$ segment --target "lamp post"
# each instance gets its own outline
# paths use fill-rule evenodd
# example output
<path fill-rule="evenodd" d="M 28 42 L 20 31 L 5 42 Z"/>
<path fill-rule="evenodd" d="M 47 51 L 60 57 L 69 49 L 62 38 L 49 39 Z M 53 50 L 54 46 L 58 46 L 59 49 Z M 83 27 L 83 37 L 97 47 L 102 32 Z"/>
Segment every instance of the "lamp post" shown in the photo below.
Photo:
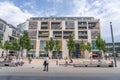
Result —
<path fill-rule="evenodd" d="M 111 35 L 112 39 L 113 51 L 114 59 L 115 67 L 117 67 L 116 58 L 116 56 L 114 44 L 114 39 L 112 26 L 112 22 L 110 22 Z"/>

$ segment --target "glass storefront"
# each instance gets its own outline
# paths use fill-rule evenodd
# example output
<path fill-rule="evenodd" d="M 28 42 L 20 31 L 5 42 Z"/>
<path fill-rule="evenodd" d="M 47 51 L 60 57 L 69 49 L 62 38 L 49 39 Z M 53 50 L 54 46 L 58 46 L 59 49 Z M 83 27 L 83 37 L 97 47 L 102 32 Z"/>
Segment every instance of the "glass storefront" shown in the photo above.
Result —
<path fill-rule="evenodd" d="M 75 53 L 73 53 L 72 57 L 75 58 L 80 58 L 80 45 L 81 44 L 77 43 L 75 45 L 76 51 L 75 49 Z M 70 54 L 69 53 L 69 55 L 70 55 Z"/>
<path fill-rule="evenodd" d="M 40 45 L 39 45 L 40 47 L 39 51 L 40 49 L 39 56 L 40 57 L 47 57 L 48 56 L 48 52 L 45 51 L 44 48 L 46 45 L 46 40 L 42 40 L 40 41 Z"/>
<path fill-rule="evenodd" d="M 36 51 L 28 51 L 27 56 L 27 57 L 31 57 L 34 58 L 36 53 Z"/>
<path fill-rule="evenodd" d="M 48 56 L 48 52 L 44 51 L 40 51 L 39 53 L 39 57 L 47 57 Z"/>
<path fill-rule="evenodd" d="M 53 59 L 57 59 L 57 56 L 60 60 L 62 57 L 62 51 L 56 52 L 57 51 L 53 51 L 52 57 Z"/>

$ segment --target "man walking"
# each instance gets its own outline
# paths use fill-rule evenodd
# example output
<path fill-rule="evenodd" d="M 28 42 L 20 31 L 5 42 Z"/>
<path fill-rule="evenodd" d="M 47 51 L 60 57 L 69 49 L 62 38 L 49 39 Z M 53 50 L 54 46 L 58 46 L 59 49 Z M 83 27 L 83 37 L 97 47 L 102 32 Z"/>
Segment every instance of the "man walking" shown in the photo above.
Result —
<path fill-rule="evenodd" d="M 48 73 L 48 69 L 49 65 L 48 67 L 49 63 L 49 59 L 50 58 L 46 57 L 43 64 L 44 66 L 44 70 L 42 71 L 47 71 Z"/>

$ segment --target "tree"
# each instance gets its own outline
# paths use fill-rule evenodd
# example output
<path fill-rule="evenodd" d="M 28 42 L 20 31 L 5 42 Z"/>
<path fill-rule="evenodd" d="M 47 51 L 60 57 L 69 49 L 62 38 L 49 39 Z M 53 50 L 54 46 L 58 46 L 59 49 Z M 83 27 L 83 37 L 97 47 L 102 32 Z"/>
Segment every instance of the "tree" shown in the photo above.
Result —
<path fill-rule="evenodd" d="M 83 40 L 80 42 L 80 44 L 81 56 L 83 59 L 85 56 L 85 54 L 84 53 L 86 49 L 86 46 Z"/>
<path fill-rule="evenodd" d="M 49 41 L 46 41 L 46 46 L 44 48 L 47 53 L 49 50 Z"/>
<path fill-rule="evenodd" d="M 55 48 L 54 48 L 56 52 L 57 58 L 58 60 L 58 54 L 60 50 L 59 41 L 57 39 L 55 42 Z"/>
<path fill-rule="evenodd" d="M 23 51 L 24 48 L 25 49 L 28 51 L 31 49 L 31 44 L 28 34 L 29 33 L 25 30 L 23 33 L 23 36 L 20 37 L 20 42 L 19 43 Z M 23 56 L 23 53 L 22 54 Z"/>
<path fill-rule="evenodd" d="M 50 38 L 49 43 L 49 45 L 50 57 L 53 57 L 51 55 L 54 48 L 54 42 L 53 38 Z"/>
<path fill-rule="evenodd" d="M 102 55 L 102 56 L 104 59 L 103 55 L 104 57 L 103 52 L 107 51 L 106 50 L 106 42 L 99 36 L 98 36 L 95 42 L 96 43 L 96 47 L 101 51 Z"/>
<path fill-rule="evenodd" d="M 3 48 L 6 50 L 6 58 L 8 54 L 8 50 L 11 49 L 11 43 L 10 45 L 9 41 L 5 41 Z"/>
<path fill-rule="evenodd" d="M 67 42 L 67 46 L 69 50 L 70 57 L 72 58 L 72 53 L 76 52 L 75 51 L 75 43 L 73 39 L 72 35 L 71 36 L 70 34 Z"/>
<path fill-rule="evenodd" d="M 17 51 L 19 50 L 19 45 L 17 39 L 15 39 L 12 41 L 11 48 L 12 50 Z"/>
<path fill-rule="evenodd" d="M 86 46 L 86 49 L 90 52 L 91 52 L 92 48 L 90 43 L 88 42 Z"/>
<path fill-rule="evenodd" d="M 90 55 L 90 56 L 86 57 L 88 58 L 92 58 L 93 57 L 89 54 L 91 52 L 92 48 L 90 43 L 88 42 L 87 41 L 86 48 L 88 54 L 85 56 Z"/>

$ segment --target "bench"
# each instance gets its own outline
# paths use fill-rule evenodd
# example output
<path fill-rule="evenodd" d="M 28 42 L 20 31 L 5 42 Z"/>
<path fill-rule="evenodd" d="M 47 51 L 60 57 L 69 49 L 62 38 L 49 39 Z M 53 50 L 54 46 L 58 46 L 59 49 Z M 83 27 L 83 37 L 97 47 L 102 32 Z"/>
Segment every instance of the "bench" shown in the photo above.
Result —
<path fill-rule="evenodd" d="M 93 62 L 87 61 L 83 61 L 83 63 L 75 64 L 73 64 L 73 67 L 113 67 L 113 63 L 102 62 L 94 61 Z"/>

